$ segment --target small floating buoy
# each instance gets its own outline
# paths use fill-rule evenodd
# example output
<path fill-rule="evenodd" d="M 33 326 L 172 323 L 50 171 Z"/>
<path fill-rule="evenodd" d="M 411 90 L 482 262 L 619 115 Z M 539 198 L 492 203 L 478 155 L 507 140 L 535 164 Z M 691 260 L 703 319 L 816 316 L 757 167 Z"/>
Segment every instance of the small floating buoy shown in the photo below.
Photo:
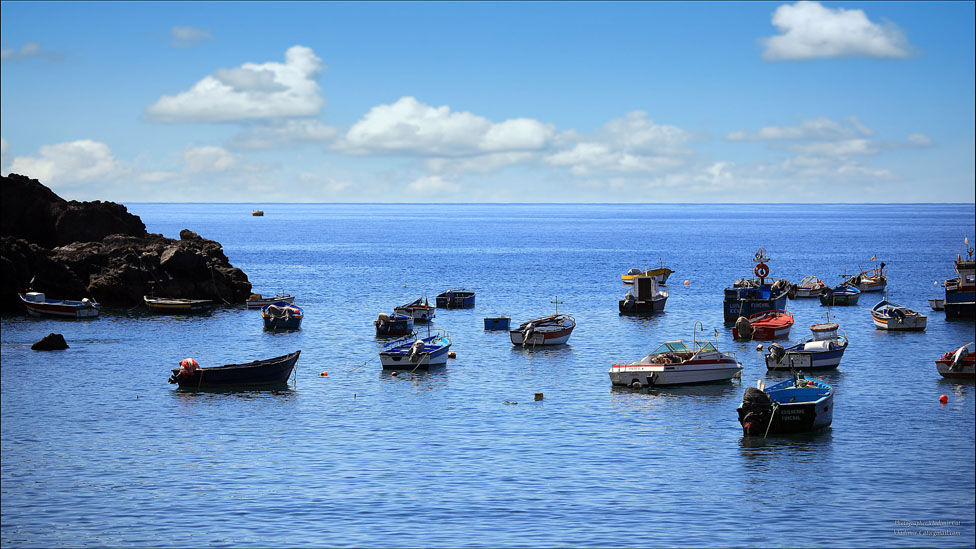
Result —
<path fill-rule="evenodd" d="M 405 284 L 401 287 L 405 288 L 408 286 Z"/>
<path fill-rule="evenodd" d="M 948 398 L 947 395 L 944 394 L 940 396 L 939 400 L 940 404 L 945 404 L 948 402 Z"/>
<path fill-rule="evenodd" d="M 535 401 L 539 401 L 543 400 L 544 396 L 543 393 L 539 392 L 535 392 L 537 393 L 534 393 L 534 399 Z"/>
<path fill-rule="evenodd" d="M 938 285 L 938 281 L 937 280 L 933 282 L 934 285 Z"/>
<path fill-rule="evenodd" d="M 396 376 L 398 375 L 398 372 L 396 371 L 394 371 L 390 374 L 395 377 Z"/>
<path fill-rule="evenodd" d="M 456 354 L 454 351 L 450 351 L 448 354 L 448 358 L 450 359 L 454 359 L 456 358 Z"/>
<path fill-rule="evenodd" d="M 327 377 L 328 375 L 328 373 L 323 371 L 318 375 L 322 377 Z"/>
<path fill-rule="evenodd" d="M 758 344 L 756 348 L 757 351 L 761 352 L 763 350 L 763 346 L 762 344 Z"/>
<path fill-rule="evenodd" d="M 689 286 L 690 285 L 690 281 L 688 280 L 684 280 L 683 284 L 686 286 Z"/>

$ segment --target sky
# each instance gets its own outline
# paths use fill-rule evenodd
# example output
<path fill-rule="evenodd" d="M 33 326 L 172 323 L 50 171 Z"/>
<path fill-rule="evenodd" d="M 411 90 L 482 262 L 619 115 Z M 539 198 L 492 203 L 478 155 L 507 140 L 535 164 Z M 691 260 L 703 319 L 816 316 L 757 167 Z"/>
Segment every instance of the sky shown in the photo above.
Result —
<path fill-rule="evenodd" d="M 34 177 L 66 199 L 126 202 L 222 202 L 755 203 L 976 202 L 975 2 L 1 2 L 0 171 Z"/>

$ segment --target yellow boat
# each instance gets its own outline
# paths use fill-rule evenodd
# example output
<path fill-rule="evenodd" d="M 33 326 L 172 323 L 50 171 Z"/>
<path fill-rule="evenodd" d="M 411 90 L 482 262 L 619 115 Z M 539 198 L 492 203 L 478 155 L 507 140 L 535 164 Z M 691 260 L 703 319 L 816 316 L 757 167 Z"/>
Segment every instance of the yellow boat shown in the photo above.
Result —
<path fill-rule="evenodd" d="M 144 301 L 151 312 L 158 313 L 189 313 L 208 312 L 212 305 L 212 301 L 207 300 L 169 298 L 160 298 L 144 296 Z"/>
<path fill-rule="evenodd" d="M 626 273 L 621 275 L 621 278 L 624 284 L 634 284 L 634 278 L 640 276 L 651 276 L 657 278 L 658 284 L 665 285 L 668 278 L 674 271 L 663 265 L 660 267 L 648 270 L 645 266 L 645 271 L 638 268 L 632 268 Z"/>

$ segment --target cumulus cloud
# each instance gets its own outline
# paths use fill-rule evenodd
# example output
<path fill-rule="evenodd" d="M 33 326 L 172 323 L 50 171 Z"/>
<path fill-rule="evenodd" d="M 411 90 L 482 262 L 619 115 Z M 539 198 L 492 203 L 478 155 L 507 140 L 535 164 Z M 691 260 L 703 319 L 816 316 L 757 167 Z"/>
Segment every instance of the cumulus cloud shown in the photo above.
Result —
<path fill-rule="evenodd" d="M 412 193 L 417 193 L 424 196 L 414 196 L 418 202 L 431 201 L 437 201 L 437 195 L 441 193 L 457 193 L 462 189 L 458 184 L 445 180 L 440 176 L 434 176 L 429 176 L 421 177 L 413 181 L 406 186 L 407 190 Z"/>
<path fill-rule="evenodd" d="M 20 61 L 35 58 L 45 58 L 51 60 L 56 60 L 61 57 L 57 54 L 46 50 L 37 42 L 27 42 L 18 49 L 12 48 L 3 48 L 0 52 L 0 61 L 7 62 Z"/>
<path fill-rule="evenodd" d="M 823 117 L 812 119 L 802 120 L 797 126 L 774 126 L 762 127 L 753 135 L 744 130 L 740 130 L 727 134 L 726 141 L 760 141 L 783 140 L 830 140 L 847 139 L 857 136 L 869 136 L 873 134 L 873 130 L 861 124 L 856 117 L 848 117 L 846 125 Z"/>
<path fill-rule="evenodd" d="M 871 22 L 863 11 L 858 9 L 848 10 L 841 8 L 831 9 L 813 1 L 801 1 L 794 4 L 780 5 L 773 13 L 772 22 L 780 34 L 760 40 L 764 46 L 763 59 L 770 61 L 784 61 L 851 57 L 902 58 L 910 56 L 910 47 L 904 34 L 897 26 L 889 22 L 882 24 Z"/>
<path fill-rule="evenodd" d="M 173 26 L 170 30 L 170 45 L 179 48 L 191 48 L 213 39 L 211 31 L 187 26 Z"/>
<path fill-rule="evenodd" d="M 232 137 L 228 142 L 228 146 L 235 149 L 258 150 L 270 149 L 302 144 L 325 143 L 333 140 L 339 135 L 340 130 L 334 127 L 328 126 L 316 119 L 291 119 L 283 121 L 273 121 L 266 124 L 255 125 Z"/>
<path fill-rule="evenodd" d="M 396 103 L 374 107 L 360 120 L 353 125 L 335 146 L 337 150 L 353 154 L 387 155 L 396 154 L 431 156 L 460 156 L 511 151 L 539 150 L 545 148 L 553 138 L 555 130 L 552 125 L 526 118 L 512 119 L 497 123 L 469 112 L 454 112 L 447 106 L 433 107 L 422 103 L 412 97 L 402 97 Z"/>
<path fill-rule="evenodd" d="M 96 181 L 117 177 L 122 170 L 107 144 L 91 140 L 79 140 L 70 142 L 41 146 L 38 157 L 15 157 L 11 163 L 9 171 L 25 175 L 48 183 Z"/>
<path fill-rule="evenodd" d="M 603 172 L 626 173 L 650 173 L 677 167 L 684 163 L 690 152 L 687 145 L 691 138 L 691 134 L 675 126 L 655 124 L 644 111 L 633 111 L 623 117 L 611 120 L 591 137 L 581 139 L 574 144 L 547 156 L 544 161 L 553 166 L 569 168 L 573 174 L 581 176 Z"/>
<path fill-rule="evenodd" d="M 234 171 L 240 168 L 242 164 L 241 158 L 220 147 L 216 146 L 203 146 L 187 150 L 184 154 L 184 158 L 188 172 L 197 172 L 216 173 Z"/>
<path fill-rule="evenodd" d="M 189 90 L 174 96 L 162 96 L 157 102 L 146 109 L 147 116 L 158 121 L 179 123 L 208 122 L 226 122 L 247 120 L 313 116 L 318 114 L 324 100 L 319 96 L 320 88 L 316 81 L 317 76 L 324 68 L 321 61 L 309 47 L 293 46 L 285 52 L 285 63 L 269 62 L 261 64 L 245 63 L 239 68 L 218 70 L 198 82 Z"/>

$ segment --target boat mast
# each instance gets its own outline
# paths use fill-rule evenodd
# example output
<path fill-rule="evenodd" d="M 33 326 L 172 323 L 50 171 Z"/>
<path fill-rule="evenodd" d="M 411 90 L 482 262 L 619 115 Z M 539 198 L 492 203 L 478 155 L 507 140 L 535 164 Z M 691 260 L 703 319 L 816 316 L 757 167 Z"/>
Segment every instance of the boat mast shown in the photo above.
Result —
<path fill-rule="evenodd" d="M 555 315 L 558 315 L 558 304 L 563 304 L 563 302 L 558 301 L 558 295 L 557 295 L 553 297 L 555 298 L 555 300 L 550 302 L 551 303 L 555 304 Z"/>

